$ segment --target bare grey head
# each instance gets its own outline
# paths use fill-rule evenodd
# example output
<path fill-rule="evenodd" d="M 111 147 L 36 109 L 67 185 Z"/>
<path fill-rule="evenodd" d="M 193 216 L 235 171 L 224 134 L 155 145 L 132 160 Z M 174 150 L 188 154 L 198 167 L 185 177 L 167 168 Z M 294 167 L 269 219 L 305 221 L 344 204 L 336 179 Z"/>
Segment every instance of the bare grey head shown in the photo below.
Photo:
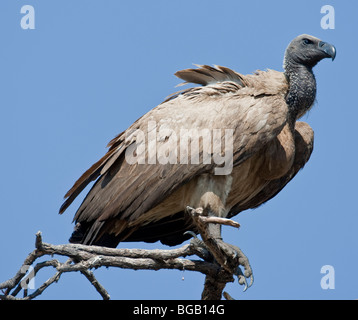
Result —
<path fill-rule="evenodd" d="M 312 68 L 320 61 L 325 58 L 330 58 L 334 61 L 336 54 L 336 48 L 330 44 L 310 35 L 302 34 L 291 41 L 286 50 L 284 60 L 284 68 L 290 87 L 286 100 L 289 106 L 292 115 L 293 121 L 299 118 L 307 112 L 312 106 L 315 100 L 316 94 L 316 83 Z"/>
<path fill-rule="evenodd" d="M 313 68 L 318 62 L 325 58 L 330 58 L 334 61 L 336 54 L 336 50 L 334 46 L 315 37 L 306 34 L 302 34 L 291 41 L 291 42 L 286 49 L 284 63 L 284 68 L 289 67 L 289 65 L 303 65 L 309 68 Z"/>

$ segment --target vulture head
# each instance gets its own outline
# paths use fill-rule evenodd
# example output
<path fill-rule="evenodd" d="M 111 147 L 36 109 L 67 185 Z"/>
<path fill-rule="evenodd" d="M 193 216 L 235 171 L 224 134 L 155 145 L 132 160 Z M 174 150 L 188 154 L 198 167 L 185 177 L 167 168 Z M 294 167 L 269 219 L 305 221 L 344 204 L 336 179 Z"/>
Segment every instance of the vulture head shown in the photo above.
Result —
<path fill-rule="evenodd" d="M 336 55 L 336 50 L 334 46 L 310 35 L 304 34 L 293 39 L 286 49 L 284 60 L 284 66 L 285 74 L 288 79 L 290 88 L 286 98 L 286 101 L 289 107 L 292 121 L 294 121 L 302 116 L 313 106 L 316 95 L 316 81 L 312 69 L 318 62 L 325 58 L 331 58 L 333 61 Z"/>
<path fill-rule="evenodd" d="M 285 69 L 290 66 L 297 65 L 303 65 L 310 68 L 314 67 L 319 61 L 325 58 L 331 58 L 333 61 L 336 55 L 336 50 L 334 46 L 315 37 L 306 34 L 302 34 L 291 41 L 286 50 L 285 54 L 284 65 Z"/>

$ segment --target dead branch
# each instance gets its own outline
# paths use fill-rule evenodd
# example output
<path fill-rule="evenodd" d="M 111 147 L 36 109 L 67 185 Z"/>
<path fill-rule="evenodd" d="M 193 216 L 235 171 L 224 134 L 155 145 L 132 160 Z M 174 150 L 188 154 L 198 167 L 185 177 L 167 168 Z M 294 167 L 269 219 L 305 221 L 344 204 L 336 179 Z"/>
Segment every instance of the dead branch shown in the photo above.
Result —
<path fill-rule="evenodd" d="M 108 293 L 102 285 L 96 279 L 91 269 L 96 269 L 102 267 L 114 267 L 126 269 L 143 270 L 173 269 L 200 272 L 206 276 L 204 287 L 202 295 L 202 299 L 220 299 L 226 283 L 234 281 L 233 275 L 218 264 L 215 260 L 209 261 L 185 259 L 185 257 L 198 255 L 200 257 L 208 257 L 208 253 L 202 252 L 202 248 L 198 248 L 191 243 L 183 246 L 177 249 L 167 250 L 121 249 L 117 249 L 95 246 L 91 246 L 76 244 L 53 245 L 42 241 L 41 231 L 36 234 L 35 249 L 26 258 L 22 266 L 12 278 L 0 284 L 0 299 L 5 300 L 21 299 L 26 300 L 30 300 L 40 295 L 51 285 L 59 281 L 62 274 L 68 272 L 79 272 L 85 276 L 94 287 L 104 300 L 110 298 Z M 41 269 L 49 267 L 56 269 L 54 275 L 47 280 L 38 288 L 33 293 L 28 294 L 26 285 Z M 65 263 L 51 257 L 55 255 L 64 256 L 69 258 Z M 51 259 L 41 262 L 36 263 L 36 260 L 44 256 L 50 256 Z M 219 219 L 219 221 L 207 221 L 203 222 L 221 223 L 233 225 Z M 28 266 L 32 266 L 32 274 L 27 274 Z M 20 291 L 23 291 L 23 298 L 17 297 Z"/>

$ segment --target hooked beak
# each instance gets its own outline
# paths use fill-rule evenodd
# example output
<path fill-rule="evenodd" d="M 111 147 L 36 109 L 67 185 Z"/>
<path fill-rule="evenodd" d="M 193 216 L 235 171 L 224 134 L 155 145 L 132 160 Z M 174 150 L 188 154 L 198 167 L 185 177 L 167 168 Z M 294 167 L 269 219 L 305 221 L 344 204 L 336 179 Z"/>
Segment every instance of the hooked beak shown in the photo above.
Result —
<path fill-rule="evenodd" d="M 336 55 L 336 48 L 332 45 L 328 43 L 321 41 L 319 43 L 319 47 L 326 55 L 328 59 L 328 57 L 332 58 L 332 62 L 335 59 Z"/>

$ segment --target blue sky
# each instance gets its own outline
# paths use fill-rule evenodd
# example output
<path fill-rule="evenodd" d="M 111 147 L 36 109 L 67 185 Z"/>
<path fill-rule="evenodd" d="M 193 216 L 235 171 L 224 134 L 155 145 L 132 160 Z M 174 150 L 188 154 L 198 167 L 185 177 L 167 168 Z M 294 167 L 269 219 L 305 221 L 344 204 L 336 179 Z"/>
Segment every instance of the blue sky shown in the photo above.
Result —
<path fill-rule="evenodd" d="M 173 75 L 177 70 L 191 67 L 193 63 L 223 65 L 245 74 L 260 69 L 272 68 L 281 71 L 284 51 L 288 43 L 296 36 L 305 32 L 336 45 L 336 61 L 324 60 L 315 69 L 318 86 L 316 105 L 303 120 L 308 122 L 315 131 L 315 148 L 309 163 L 277 197 L 255 210 L 244 212 L 234 218 L 242 225 L 239 231 L 224 227 L 224 240 L 240 246 L 249 258 L 255 274 L 255 284 L 244 294 L 237 282 L 227 285 L 226 290 L 237 299 L 358 299 L 357 208 L 357 142 L 356 121 L 358 114 L 355 96 L 357 89 L 357 25 L 358 5 L 357 1 L 256 1 L 227 0 L 221 1 L 106 1 L 2 0 L 0 6 L 0 58 L 1 158 L 2 178 L 0 184 L 1 209 L 0 282 L 12 277 L 34 245 L 35 233 L 41 229 L 45 243 L 66 244 L 73 227 L 72 218 L 82 198 L 78 199 L 63 216 L 57 214 L 65 192 L 82 173 L 105 153 L 107 142 L 174 91 L 180 80 Z M 111 268 L 96 270 L 95 274 L 114 299 L 199 299 L 203 286 L 204 276 L 197 273 L 174 271 L 132 271 Z M 81 274 L 63 274 L 58 283 L 49 288 L 39 299 L 99 299 L 99 295 Z M 23 30 L 20 26 L 21 6 L 31 4 L 35 10 L 35 30 Z M 331 4 L 335 10 L 335 30 L 321 28 L 321 6 Z M 321 267 L 329 264 L 335 269 L 335 289 L 322 290 L 321 285 Z M 123 243 L 120 247 L 165 248 L 161 244 Z M 38 275 L 35 282 L 38 286 L 51 275 L 52 269 Z"/>

